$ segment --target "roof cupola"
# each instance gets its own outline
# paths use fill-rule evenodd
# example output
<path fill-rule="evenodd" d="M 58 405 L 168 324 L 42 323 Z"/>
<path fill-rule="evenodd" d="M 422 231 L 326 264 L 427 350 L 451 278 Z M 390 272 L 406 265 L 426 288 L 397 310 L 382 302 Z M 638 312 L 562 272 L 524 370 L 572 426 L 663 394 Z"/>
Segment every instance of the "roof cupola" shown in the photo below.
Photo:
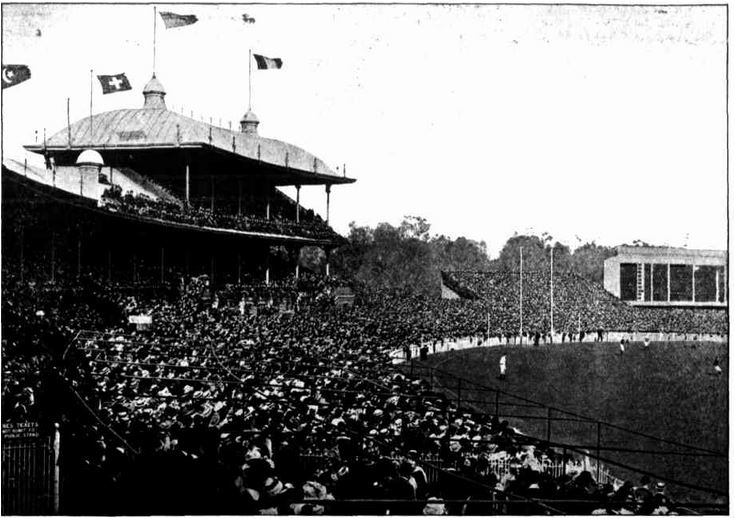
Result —
<path fill-rule="evenodd" d="M 154 73 L 152 78 L 145 86 L 143 90 L 144 100 L 144 108 L 159 109 L 165 110 L 166 107 L 164 98 L 166 94 L 164 87 L 156 77 Z"/>

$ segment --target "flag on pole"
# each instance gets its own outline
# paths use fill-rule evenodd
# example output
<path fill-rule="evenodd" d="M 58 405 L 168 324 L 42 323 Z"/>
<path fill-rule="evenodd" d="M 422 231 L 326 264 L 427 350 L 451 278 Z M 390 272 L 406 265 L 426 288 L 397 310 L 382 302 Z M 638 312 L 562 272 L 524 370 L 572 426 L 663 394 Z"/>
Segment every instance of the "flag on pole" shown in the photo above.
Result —
<path fill-rule="evenodd" d="M 254 59 L 255 58 L 258 69 L 278 69 L 282 68 L 283 62 L 280 58 L 271 58 L 256 54 L 253 54 Z"/>
<path fill-rule="evenodd" d="M 243 13 L 242 15 L 242 19 L 244 23 L 250 24 L 255 23 L 255 18 L 252 17 L 247 14 L 248 13 Z"/>
<path fill-rule="evenodd" d="M 30 68 L 26 65 L 2 65 L 2 89 L 14 86 L 31 78 Z"/>
<path fill-rule="evenodd" d="M 165 26 L 167 29 L 180 27 L 190 25 L 195 23 L 199 20 L 196 15 L 182 15 L 171 12 L 162 11 L 160 14 Z"/>
<path fill-rule="evenodd" d="M 104 94 L 114 93 L 133 89 L 124 72 L 120 74 L 112 75 L 98 75 L 97 77 L 100 82 Z"/>

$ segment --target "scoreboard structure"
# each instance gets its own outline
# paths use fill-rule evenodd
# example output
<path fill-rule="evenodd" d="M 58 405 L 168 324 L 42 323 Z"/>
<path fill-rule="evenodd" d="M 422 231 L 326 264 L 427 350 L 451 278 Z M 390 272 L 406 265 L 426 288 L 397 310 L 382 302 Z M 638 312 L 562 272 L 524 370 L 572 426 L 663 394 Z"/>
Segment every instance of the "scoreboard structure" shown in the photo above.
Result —
<path fill-rule="evenodd" d="M 667 247 L 621 246 L 617 248 L 617 255 L 607 259 L 604 264 L 604 285 L 606 290 L 629 304 L 644 306 L 693 306 L 726 307 L 728 302 L 727 275 L 727 252 L 718 250 L 701 250 Z"/>

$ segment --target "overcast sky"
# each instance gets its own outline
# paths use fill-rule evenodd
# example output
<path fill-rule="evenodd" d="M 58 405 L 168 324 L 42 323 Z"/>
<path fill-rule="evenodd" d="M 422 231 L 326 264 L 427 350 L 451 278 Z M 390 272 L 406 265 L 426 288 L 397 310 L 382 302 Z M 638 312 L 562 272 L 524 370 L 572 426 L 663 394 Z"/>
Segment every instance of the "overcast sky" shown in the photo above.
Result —
<path fill-rule="evenodd" d="M 282 70 L 253 71 L 253 108 L 261 120 L 260 134 L 299 145 L 334 166 L 346 163 L 348 176 L 357 177 L 357 184 L 333 188 L 331 217 L 336 230 L 346 232 L 352 219 L 359 224 L 399 223 L 403 215 L 422 215 L 431 222 L 433 232 L 485 241 L 493 256 L 513 232 L 546 232 L 573 247 L 590 240 L 610 245 L 641 239 L 655 244 L 704 248 L 726 248 L 725 7 L 444 6 L 213 6 L 182 4 L 161 9 L 199 16 L 198 24 L 166 31 L 159 18 L 157 75 L 167 89 L 167 106 L 210 120 L 236 123 L 247 108 L 248 49 L 285 61 Z M 3 92 L 3 154 L 14 159 L 32 158 L 20 145 L 65 127 L 67 97 L 71 97 L 71 119 L 76 120 L 89 114 L 89 69 L 101 74 L 127 73 L 134 90 L 103 96 L 95 83 L 95 112 L 142 106 L 141 89 L 151 76 L 153 17 L 151 6 L 49 5 L 3 5 L 3 64 L 29 64 L 33 78 Z M 325 203 L 323 187 L 302 188 L 303 203 L 323 213 Z M 257 19 L 253 25 L 240 22 L 243 12 Z"/>

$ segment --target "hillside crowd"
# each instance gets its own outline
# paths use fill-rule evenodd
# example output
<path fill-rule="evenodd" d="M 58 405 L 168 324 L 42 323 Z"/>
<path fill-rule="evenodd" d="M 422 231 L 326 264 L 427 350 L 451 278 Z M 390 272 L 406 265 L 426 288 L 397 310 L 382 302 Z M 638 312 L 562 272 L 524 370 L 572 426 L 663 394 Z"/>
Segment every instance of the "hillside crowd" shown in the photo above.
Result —
<path fill-rule="evenodd" d="M 720 309 L 694 308 L 632 307 L 612 296 L 599 285 L 571 272 L 554 272 L 554 327 L 556 331 L 576 336 L 582 331 L 588 336 L 596 335 L 599 330 L 607 331 L 665 333 L 714 334 L 727 335 L 727 312 Z M 520 325 L 520 272 L 461 272 L 443 273 L 444 284 L 462 295 L 474 298 L 473 318 L 480 322 L 484 311 L 486 321 L 490 315 L 490 330 L 492 334 L 516 333 Z M 546 334 L 550 330 L 551 286 L 549 272 L 532 271 L 523 273 L 523 310 L 524 328 L 532 333 Z"/>

